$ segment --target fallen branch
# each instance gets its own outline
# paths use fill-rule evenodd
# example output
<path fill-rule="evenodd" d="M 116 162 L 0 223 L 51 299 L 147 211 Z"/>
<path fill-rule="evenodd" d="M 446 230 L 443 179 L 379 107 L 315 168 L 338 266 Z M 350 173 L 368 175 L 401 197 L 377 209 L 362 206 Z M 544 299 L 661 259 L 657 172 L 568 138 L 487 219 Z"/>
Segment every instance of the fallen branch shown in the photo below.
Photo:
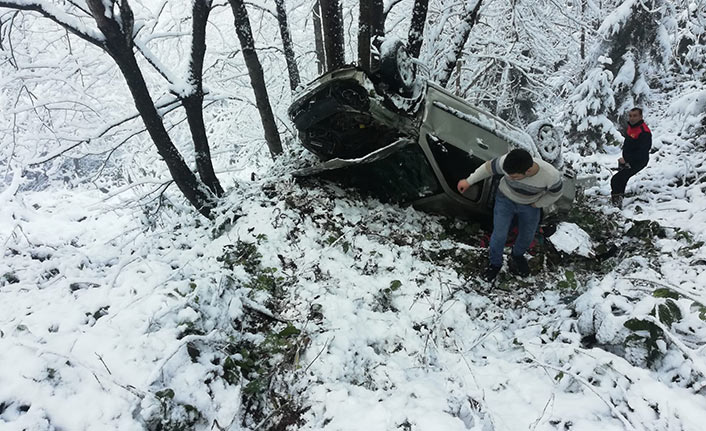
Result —
<path fill-rule="evenodd" d="M 313 364 L 322 354 L 328 345 L 331 340 L 332 339 L 327 339 L 322 348 L 316 356 L 310 362 L 304 370 L 303 373 L 305 374 L 308 370 Z"/>
<path fill-rule="evenodd" d="M 164 357 L 154 369 L 147 380 L 146 387 L 148 387 L 157 380 L 163 369 L 170 360 L 185 346 L 189 343 L 195 341 L 210 341 L 220 332 L 215 329 L 205 335 L 195 335 L 197 334 L 188 335 L 180 339 L 178 344 L 171 349 L 173 350 L 164 356 Z"/>
<path fill-rule="evenodd" d="M 706 304 L 706 298 L 699 298 L 694 296 L 690 293 L 683 290 L 679 287 L 671 284 L 660 281 L 636 277 L 622 277 L 623 279 L 633 281 L 640 281 L 664 287 L 670 289 L 679 294 L 689 299 L 702 305 Z"/>
<path fill-rule="evenodd" d="M 700 359 L 693 350 L 688 347 L 680 340 L 676 336 L 672 334 L 668 327 L 653 316 L 649 315 L 643 317 L 644 319 L 654 324 L 661 329 L 667 338 L 692 361 L 693 368 L 706 378 L 706 365 L 702 363 Z M 699 390 L 706 386 L 706 381 L 699 382 Z"/>
<path fill-rule="evenodd" d="M 17 342 L 16 344 L 25 348 L 31 349 L 36 353 L 35 356 L 41 356 L 47 354 L 59 357 L 67 361 L 84 369 L 92 374 L 101 387 L 105 389 L 98 377 L 99 375 L 105 380 L 127 391 L 139 399 L 143 399 L 146 394 L 133 386 L 123 384 L 115 380 L 112 375 L 106 375 L 92 368 L 74 356 L 47 350 L 45 346 L 35 345 L 22 342 Z"/>
<path fill-rule="evenodd" d="M 258 424 L 253 428 L 253 431 L 255 431 L 259 429 L 264 425 L 276 414 L 283 409 L 283 408 L 291 403 L 291 400 L 289 400 L 284 403 L 274 410 Z"/>
<path fill-rule="evenodd" d="M 271 320 L 277 321 L 283 323 L 289 323 L 291 322 L 285 319 L 280 316 L 276 315 L 271 312 L 266 308 L 252 301 L 248 298 L 243 297 L 242 300 L 243 308 L 247 309 L 260 314 Z"/>
<path fill-rule="evenodd" d="M 607 405 L 615 417 L 619 419 L 627 429 L 636 430 L 636 429 L 632 424 L 618 409 L 613 403 L 596 390 L 592 384 L 582 377 L 569 371 L 539 361 L 529 352 L 527 352 L 531 361 L 544 368 L 548 368 L 558 372 L 562 373 L 571 377 L 575 380 L 583 385 L 596 395 L 601 401 Z"/>

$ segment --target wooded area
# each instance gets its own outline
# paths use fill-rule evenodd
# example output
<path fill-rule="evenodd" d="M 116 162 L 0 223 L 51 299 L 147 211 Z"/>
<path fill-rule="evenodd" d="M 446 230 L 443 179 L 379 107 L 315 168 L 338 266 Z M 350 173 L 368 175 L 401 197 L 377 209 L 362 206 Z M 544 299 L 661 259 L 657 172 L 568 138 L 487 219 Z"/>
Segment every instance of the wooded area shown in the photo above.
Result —
<path fill-rule="evenodd" d="M 311 42 L 319 67 L 304 73 L 309 77 L 354 61 L 365 70 L 377 69 L 382 41 L 402 36 L 407 42 L 407 50 L 427 77 L 520 126 L 551 114 L 543 101 L 556 92 L 569 99 L 563 115 L 570 125 L 569 138 L 583 140 L 586 152 L 619 140 L 615 126 L 628 107 L 646 103 L 658 69 L 695 70 L 703 65 L 699 47 L 704 35 L 690 30 L 691 23 L 698 23 L 700 9 L 654 0 L 654 10 L 633 2 L 608 1 L 601 11 L 583 1 L 563 4 L 548 1 L 536 6 L 528 3 L 480 0 L 429 2 L 425 0 L 384 2 L 380 0 L 360 2 L 352 9 L 337 0 L 320 0 L 302 17 L 296 4 L 297 26 L 307 27 L 292 39 L 288 6 L 283 0 L 274 1 L 274 12 L 256 9 L 259 19 L 274 19 L 279 30 L 278 52 L 286 65 L 290 91 L 296 92 L 301 83 L 301 47 Z M 188 38 L 188 66 L 183 76 L 168 69 L 147 44 L 149 28 L 157 23 L 142 19 L 136 26 L 130 2 L 87 0 L 84 7 L 77 3 L 32 2 L 1 0 L 0 7 L 6 8 L 2 24 L 10 55 L 18 48 L 11 44 L 19 23 L 38 15 L 74 36 L 64 38 L 67 47 L 86 42 L 104 51 L 118 67 L 154 145 L 169 169 L 171 178 L 191 204 L 207 217 L 224 190 L 215 172 L 203 105 L 209 91 L 204 85 L 204 59 L 207 53 L 208 23 L 215 5 L 209 0 L 194 1 L 185 19 L 192 23 Z M 229 0 L 240 50 L 230 55 L 242 55 L 262 125 L 264 140 L 273 158 L 282 152 L 283 123 L 275 118 L 268 93 L 268 79 L 260 60 L 245 2 Z M 170 136 L 159 110 L 164 101 L 181 103 L 190 130 L 196 176 Z M 169 101 L 164 94 L 154 94 L 155 85 L 145 79 L 145 67 L 154 68 L 165 81 L 173 100 Z M 606 11 L 621 5 L 612 22 L 603 21 Z M 357 33 L 344 40 L 345 27 L 357 24 Z M 408 18 L 406 36 L 398 23 Z M 13 66 L 12 54 L 4 64 Z"/>

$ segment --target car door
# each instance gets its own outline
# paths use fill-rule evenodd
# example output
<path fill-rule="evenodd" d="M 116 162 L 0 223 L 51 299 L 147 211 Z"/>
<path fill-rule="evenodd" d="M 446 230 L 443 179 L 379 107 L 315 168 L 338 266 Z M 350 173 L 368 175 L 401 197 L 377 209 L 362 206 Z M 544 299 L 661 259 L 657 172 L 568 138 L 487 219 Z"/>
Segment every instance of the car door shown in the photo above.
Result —
<path fill-rule="evenodd" d="M 415 206 L 421 209 L 434 212 L 452 213 L 462 217 L 488 216 L 492 207 L 492 199 L 494 191 L 492 178 L 475 185 L 462 195 L 455 190 L 458 180 L 466 177 L 485 162 L 508 152 L 511 147 L 532 147 L 531 139 L 527 134 L 492 115 L 474 107 L 464 100 L 451 94 L 433 83 L 428 83 L 425 101 L 419 132 L 419 144 L 429 160 L 443 188 L 444 193 L 416 201 Z"/>

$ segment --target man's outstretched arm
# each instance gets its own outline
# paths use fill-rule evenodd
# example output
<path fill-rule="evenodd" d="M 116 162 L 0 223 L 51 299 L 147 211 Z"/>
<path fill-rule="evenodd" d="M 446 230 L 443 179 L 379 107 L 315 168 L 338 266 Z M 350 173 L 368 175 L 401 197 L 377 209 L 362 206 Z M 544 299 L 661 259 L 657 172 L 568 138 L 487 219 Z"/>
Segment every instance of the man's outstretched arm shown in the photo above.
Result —
<path fill-rule="evenodd" d="M 491 176 L 492 174 L 491 161 L 487 161 L 482 165 L 475 170 L 470 176 L 464 179 L 459 180 L 457 187 L 458 191 L 462 194 L 472 185 Z"/>

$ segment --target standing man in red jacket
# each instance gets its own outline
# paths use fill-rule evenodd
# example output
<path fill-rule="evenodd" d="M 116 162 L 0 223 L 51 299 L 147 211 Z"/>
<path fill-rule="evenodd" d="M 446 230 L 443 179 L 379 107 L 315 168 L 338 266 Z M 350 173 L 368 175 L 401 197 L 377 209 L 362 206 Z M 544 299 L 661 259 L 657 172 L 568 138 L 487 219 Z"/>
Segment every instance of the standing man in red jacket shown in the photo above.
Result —
<path fill-rule="evenodd" d="M 618 159 L 619 171 L 611 178 L 611 196 L 613 205 L 621 209 L 623 197 L 628 180 L 647 165 L 649 160 L 649 153 L 652 143 L 652 135 L 650 130 L 643 120 L 641 108 L 632 108 L 628 113 L 628 125 L 624 142 L 623 147 L 622 157 Z"/>

